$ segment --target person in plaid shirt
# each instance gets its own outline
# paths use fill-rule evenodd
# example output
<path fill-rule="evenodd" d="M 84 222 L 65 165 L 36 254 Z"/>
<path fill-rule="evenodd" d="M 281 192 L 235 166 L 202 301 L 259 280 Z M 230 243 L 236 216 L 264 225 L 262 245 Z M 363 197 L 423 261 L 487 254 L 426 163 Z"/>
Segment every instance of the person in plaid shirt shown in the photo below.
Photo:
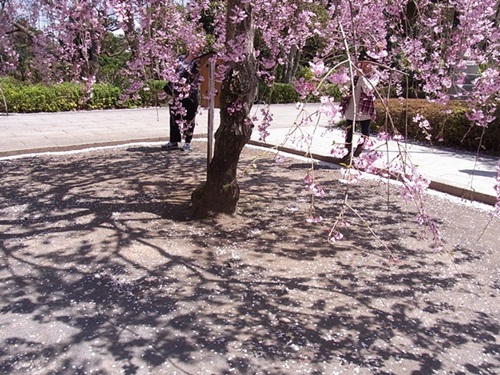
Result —
<path fill-rule="evenodd" d="M 354 86 L 354 96 L 351 94 L 343 98 L 341 102 L 342 113 L 346 119 L 347 126 L 345 142 L 345 146 L 348 152 L 341 160 L 341 163 L 350 164 L 351 160 L 351 156 L 358 157 L 362 151 L 365 138 L 369 137 L 370 133 L 370 125 L 372 120 L 375 120 L 376 114 L 374 103 L 375 98 L 374 94 L 375 86 L 378 84 L 379 78 L 370 61 L 360 60 L 357 65 L 356 75 L 353 80 Z M 361 126 L 361 131 L 363 136 L 358 143 L 354 153 L 352 153 L 352 144 L 354 124 L 358 122 Z"/>

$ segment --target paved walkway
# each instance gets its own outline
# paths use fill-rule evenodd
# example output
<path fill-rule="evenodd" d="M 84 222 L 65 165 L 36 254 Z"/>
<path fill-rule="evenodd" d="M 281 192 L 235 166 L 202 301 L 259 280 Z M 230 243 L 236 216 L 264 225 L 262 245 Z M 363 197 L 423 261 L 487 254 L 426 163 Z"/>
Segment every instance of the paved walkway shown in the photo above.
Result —
<path fill-rule="evenodd" d="M 68 112 L 58 113 L 14 114 L 0 116 L 0 159 L 11 156 L 53 151 L 59 151 L 142 142 L 165 142 L 168 136 L 168 110 L 164 108 L 148 108 L 144 109 Z M 404 144 L 411 162 L 419 167 L 419 171 L 432 181 L 431 188 L 462 197 L 493 205 L 496 201 L 495 183 L 497 159 L 486 157 L 477 158 L 474 154 L 408 144 Z M 330 129 L 325 118 L 313 116 L 314 124 L 301 128 L 303 132 L 300 136 L 298 131 L 287 137 L 291 125 L 297 118 L 299 112 L 294 105 L 272 105 L 273 121 L 265 144 L 259 141 L 258 129 L 254 130 L 251 143 L 266 146 L 281 146 L 284 150 L 298 154 L 304 154 L 308 147 L 306 143 L 299 144 L 304 135 L 312 139 L 312 154 L 319 160 L 335 162 L 331 155 L 332 142 L 343 142 L 341 131 Z M 206 138 L 208 117 L 207 111 L 203 110 L 197 118 L 195 138 Z M 385 151 L 387 157 L 395 156 L 398 151 L 398 145 L 391 141 Z M 310 113 L 314 113 L 318 105 L 313 103 L 305 108 Z M 257 105 L 253 110 L 258 117 L 263 118 Z M 218 113 L 215 113 L 215 125 L 219 122 Z"/>

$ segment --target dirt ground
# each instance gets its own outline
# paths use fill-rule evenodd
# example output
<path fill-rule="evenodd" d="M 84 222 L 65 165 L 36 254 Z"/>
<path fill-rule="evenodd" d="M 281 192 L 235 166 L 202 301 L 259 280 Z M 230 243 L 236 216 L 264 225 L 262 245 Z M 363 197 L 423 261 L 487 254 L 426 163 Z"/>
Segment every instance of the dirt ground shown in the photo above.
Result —
<path fill-rule="evenodd" d="M 0 196 L 0 299 L 0 374 L 218 374 L 500 374 L 500 219 L 488 223 L 487 209 L 434 193 L 426 197 L 430 215 L 438 221 L 447 250 L 436 254 L 415 221 L 415 206 L 398 198 L 397 187 L 370 178 L 349 189 L 349 202 L 364 220 L 349 212 L 349 226 L 341 228 L 344 238 L 335 244 L 327 243 L 327 234 L 341 208 L 346 188 L 339 181 L 338 165 L 315 164 L 315 175 L 327 194 L 316 201 L 317 212 L 325 219 L 317 225 L 304 222 L 312 196 L 304 190 L 303 181 L 309 162 L 291 157 L 277 163 L 267 156 L 240 178 L 242 194 L 237 215 L 196 221 L 190 220 L 188 203 L 191 192 L 205 177 L 204 143 L 198 142 L 192 153 L 162 151 L 157 144 L 0 160 L 1 181 Z M 240 163 L 243 170 L 260 151 L 247 147 Z"/>

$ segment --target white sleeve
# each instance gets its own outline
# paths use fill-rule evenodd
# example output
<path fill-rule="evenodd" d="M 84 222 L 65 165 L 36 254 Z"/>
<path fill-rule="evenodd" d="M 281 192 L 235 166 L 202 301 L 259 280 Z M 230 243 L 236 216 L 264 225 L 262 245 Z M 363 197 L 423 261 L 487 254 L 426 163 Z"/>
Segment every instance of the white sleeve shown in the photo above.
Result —
<path fill-rule="evenodd" d="M 368 78 L 364 76 L 360 77 L 361 88 L 365 94 L 369 95 L 373 93 L 375 86 L 378 84 L 379 78 L 376 74 L 369 78 Z"/>

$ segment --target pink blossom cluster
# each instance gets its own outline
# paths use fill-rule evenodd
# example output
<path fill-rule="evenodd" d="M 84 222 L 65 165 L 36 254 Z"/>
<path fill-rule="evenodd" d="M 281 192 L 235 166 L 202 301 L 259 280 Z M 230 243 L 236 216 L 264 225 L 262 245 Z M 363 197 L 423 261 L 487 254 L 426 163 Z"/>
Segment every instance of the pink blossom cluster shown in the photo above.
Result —
<path fill-rule="evenodd" d="M 419 173 L 415 166 L 406 165 L 402 160 L 400 163 L 394 163 L 395 167 L 399 164 L 400 168 L 392 168 L 392 172 L 402 183 L 401 192 L 401 196 L 406 200 L 414 202 L 417 208 L 418 212 L 416 219 L 417 223 L 425 227 L 432 236 L 433 244 L 436 251 L 440 251 L 443 247 L 442 239 L 438 224 L 430 216 L 427 212 L 425 201 L 425 190 L 430 186 L 430 181 Z"/>
<path fill-rule="evenodd" d="M 475 82 L 475 88 L 474 95 L 469 100 L 471 109 L 468 114 L 468 118 L 479 126 L 484 127 L 488 127 L 488 124 L 495 120 L 495 115 L 500 99 L 500 70 L 493 68 L 487 68 Z"/>
<path fill-rule="evenodd" d="M 382 158 L 383 154 L 379 151 L 375 150 L 369 150 L 364 153 L 357 159 L 356 159 L 354 163 L 355 167 L 368 173 L 374 174 L 378 174 L 380 168 L 375 167 L 375 163 Z"/>
<path fill-rule="evenodd" d="M 295 89 L 300 95 L 303 100 L 307 98 L 310 95 L 316 95 L 320 92 L 317 91 L 317 84 L 314 82 L 303 78 L 299 78 L 299 79 L 294 81 L 294 85 Z"/>
<path fill-rule="evenodd" d="M 337 124 L 342 118 L 342 110 L 340 104 L 331 97 L 327 96 L 321 96 L 320 100 L 321 104 L 318 109 L 318 113 L 325 115 L 328 120 L 329 124 L 332 125 Z"/>
<path fill-rule="evenodd" d="M 400 178 L 403 183 L 401 191 L 401 196 L 408 200 L 422 200 L 425 191 L 428 187 L 430 183 L 428 179 L 422 176 L 417 170 L 416 166 L 411 166 L 406 172 L 399 175 Z"/>
<path fill-rule="evenodd" d="M 429 122 L 425 117 L 420 114 L 418 114 L 413 117 L 412 122 L 417 123 L 420 128 L 425 135 L 427 140 L 431 140 L 432 134 L 431 136 L 430 130 L 431 132 L 432 128 Z"/>
<path fill-rule="evenodd" d="M 314 199 L 317 197 L 322 197 L 326 194 L 323 189 L 320 185 L 316 184 L 314 175 L 313 170 L 309 169 L 306 174 L 303 180 L 304 185 L 306 190 L 311 193 L 313 198 L 311 204 L 308 217 L 305 220 L 305 222 L 310 223 L 321 223 L 323 220 L 322 216 L 317 213 L 314 207 Z"/>
<path fill-rule="evenodd" d="M 306 189 L 307 190 L 311 192 L 315 197 L 323 197 L 325 194 L 324 190 L 320 185 L 316 184 L 314 176 L 311 170 L 308 170 L 306 175 L 304 178 L 304 185 Z"/>
<path fill-rule="evenodd" d="M 377 140 L 383 142 L 390 141 L 388 140 L 400 141 L 404 140 L 404 137 L 400 134 L 399 133 L 392 135 L 390 133 L 383 131 L 381 131 L 377 133 Z"/>
<path fill-rule="evenodd" d="M 270 134 L 268 128 L 270 127 L 273 120 L 273 116 L 269 108 L 261 108 L 261 112 L 263 116 L 263 118 L 258 127 L 259 136 L 259 140 L 265 142 L 268 135 L 269 136 Z"/>
<path fill-rule="evenodd" d="M 328 242 L 332 244 L 334 244 L 338 241 L 339 241 L 343 238 L 343 234 L 340 232 L 336 230 L 332 230 L 329 234 L 328 238 Z"/>

